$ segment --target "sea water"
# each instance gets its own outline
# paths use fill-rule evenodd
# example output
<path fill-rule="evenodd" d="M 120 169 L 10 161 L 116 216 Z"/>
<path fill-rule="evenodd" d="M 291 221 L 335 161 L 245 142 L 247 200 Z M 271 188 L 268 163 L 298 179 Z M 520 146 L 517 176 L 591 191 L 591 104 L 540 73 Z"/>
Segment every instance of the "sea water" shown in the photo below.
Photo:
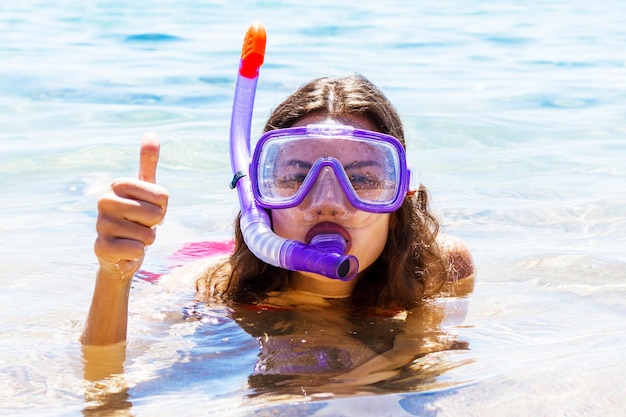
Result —
<path fill-rule="evenodd" d="M 0 5 L 0 314 L 0 410 L 4 416 L 115 415 L 151 416 L 246 415 L 377 416 L 623 415 L 626 411 L 624 373 L 626 369 L 626 237 L 626 6 L 618 0 L 360 2 L 227 1 L 23 1 Z M 198 321 L 184 318 L 194 289 L 164 290 L 138 279 L 132 289 L 128 350 L 123 372 L 94 383 L 85 379 L 85 364 L 78 341 L 91 297 L 97 262 L 92 252 L 97 199 L 116 176 L 136 176 L 140 135 L 149 129 L 162 135 L 162 155 L 157 178 L 171 193 L 168 216 L 143 268 L 163 273 L 172 253 L 188 242 L 229 240 L 237 207 L 236 195 L 229 189 L 228 126 L 241 41 L 250 22 L 261 20 L 269 31 L 266 62 L 261 71 L 252 132 L 257 135 L 272 108 L 297 87 L 315 77 L 361 72 L 379 86 L 397 106 L 405 125 L 413 182 L 428 185 L 443 231 L 463 238 L 472 250 L 478 271 L 475 292 L 465 299 L 440 301 L 465 312 L 461 320 L 443 321 L 436 331 L 464 342 L 467 349 L 433 352 L 406 365 L 401 382 L 397 378 L 340 392 L 293 392 L 274 385 L 251 391 L 249 378 L 258 362 L 259 340 L 241 329 L 229 308 L 209 308 Z"/>

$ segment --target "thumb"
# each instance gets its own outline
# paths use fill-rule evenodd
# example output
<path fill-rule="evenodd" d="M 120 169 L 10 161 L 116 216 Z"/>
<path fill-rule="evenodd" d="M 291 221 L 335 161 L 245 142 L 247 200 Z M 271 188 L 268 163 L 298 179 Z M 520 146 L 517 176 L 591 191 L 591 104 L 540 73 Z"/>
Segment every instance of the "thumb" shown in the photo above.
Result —
<path fill-rule="evenodd" d="M 139 179 L 147 182 L 156 183 L 156 170 L 159 157 L 160 145 L 159 137 L 156 133 L 148 132 L 143 135 L 141 144 L 139 170 Z"/>

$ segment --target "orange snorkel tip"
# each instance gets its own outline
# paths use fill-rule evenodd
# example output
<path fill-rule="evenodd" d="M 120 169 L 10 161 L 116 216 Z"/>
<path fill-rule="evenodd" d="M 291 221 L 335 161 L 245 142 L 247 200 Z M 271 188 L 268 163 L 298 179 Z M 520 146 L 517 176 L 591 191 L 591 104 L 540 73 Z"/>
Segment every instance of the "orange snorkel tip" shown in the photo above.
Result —
<path fill-rule="evenodd" d="M 241 76 L 251 79 L 258 76 L 260 66 L 263 64 L 266 46 L 266 33 L 265 28 L 261 22 L 254 22 L 249 28 L 244 39 L 241 57 L 241 63 L 239 71 Z"/>

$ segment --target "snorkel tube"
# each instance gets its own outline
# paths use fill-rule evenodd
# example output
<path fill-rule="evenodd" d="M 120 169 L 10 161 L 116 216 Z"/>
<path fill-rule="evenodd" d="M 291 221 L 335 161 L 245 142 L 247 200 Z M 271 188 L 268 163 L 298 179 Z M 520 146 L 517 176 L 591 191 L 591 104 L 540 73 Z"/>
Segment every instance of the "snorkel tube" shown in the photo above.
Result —
<path fill-rule="evenodd" d="M 354 278 L 358 271 L 358 261 L 356 257 L 344 254 L 347 244 L 343 237 L 336 234 L 324 234 L 315 236 L 309 244 L 283 238 L 272 232 L 269 214 L 254 201 L 249 174 L 251 157 L 250 146 L 250 138 L 251 122 L 259 70 L 264 60 L 266 37 L 265 29 L 261 23 L 254 23 L 247 31 L 242 48 L 241 61 L 235 90 L 230 133 L 230 153 L 232 169 L 234 176 L 230 186 L 237 189 L 241 210 L 240 225 L 245 243 L 256 257 L 267 263 L 284 269 L 317 273 L 330 278 L 348 281 Z"/>

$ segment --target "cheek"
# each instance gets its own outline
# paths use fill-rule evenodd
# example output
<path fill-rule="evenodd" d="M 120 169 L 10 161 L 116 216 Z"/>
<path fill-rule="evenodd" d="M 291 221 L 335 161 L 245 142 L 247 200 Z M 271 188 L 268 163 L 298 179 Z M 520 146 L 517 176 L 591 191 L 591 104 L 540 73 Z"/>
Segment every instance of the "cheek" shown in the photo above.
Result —
<path fill-rule="evenodd" d="M 271 214 L 273 231 L 279 236 L 284 238 L 303 241 L 308 229 L 302 225 L 306 223 L 304 223 L 296 210 L 288 209 L 282 210 L 272 210 Z"/>
<path fill-rule="evenodd" d="M 361 270 L 366 268 L 372 264 L 380 255 L 385 247 L 389 231 L 390 215 L 377 215 L 376 221 L 370 223 L 368 227 L 354 231 L 352 251 L 359 260 Z"/>

